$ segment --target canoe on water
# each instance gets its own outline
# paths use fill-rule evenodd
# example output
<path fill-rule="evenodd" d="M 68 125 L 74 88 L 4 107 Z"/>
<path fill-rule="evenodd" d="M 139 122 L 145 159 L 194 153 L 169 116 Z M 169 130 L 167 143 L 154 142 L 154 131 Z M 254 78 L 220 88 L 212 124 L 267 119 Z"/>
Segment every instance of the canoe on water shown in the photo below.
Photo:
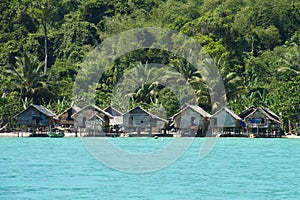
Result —
<path fill-rule="evenodd" d="M 48 134 L 49 137 L 54 138 L 61 138 L 65 136 L 64 131 L 63 129 L 57 128 L 53 128 L 53 130 L 52 128 Z"/>

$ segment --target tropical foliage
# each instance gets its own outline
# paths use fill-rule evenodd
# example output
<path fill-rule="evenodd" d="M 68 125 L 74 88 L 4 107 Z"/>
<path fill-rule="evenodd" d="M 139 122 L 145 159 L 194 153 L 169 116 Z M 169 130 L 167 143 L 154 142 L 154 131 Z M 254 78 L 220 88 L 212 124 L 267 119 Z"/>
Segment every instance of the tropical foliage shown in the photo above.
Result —
<path fill-rule="evenodd" d="M 300 2 L 293 0 L 276 1 L 272 0 L 257 1 L 249 0 L 134 0 L 24 0 L 1 0 L 0 5 L 0 38 L 1 42 L 0 57 L 0 125 L 8 124 L 13 125 L 13 116 L 31 103 L 42 103 L 57 113 L 71 105 L 74 100 L 88 97 L 78 97 L 73 94 L 73 85 L 79 69 L 89 53 L 103 41 L 113 35 L 132 28 L 149 27 L 159 27 L 175 30 L 188 36 L 199 42 L 212 58 L 222 76 L 226 91 L 228 104 L 237 113 L 252 105 L 268 107 L 282 116 L 286 124 L 288 119 L 296 122 L 300 116 Z M 176 84 L 184 82 L 193 89 L 196 97 L 190 103 L 197 103 L 209 111 L 211 106 L 209 89 L 197 68 L 186 61 L 162 50 L 144 49 L 131 52 L 118 58 L 105 70 L 98 83 L 91 88 L 93 92 L 90 96 L 95 99 L 96 104 L 102 108 L 111 104 L 115 87 L 127 75 L 126 81 L 132 81 L 132 87 L 126 95 L 129 99 L 127 109 L 140 104 L 158 114 L 162 113 L 168 117 L 177 112 L 181 105 L 173 91 L 150 77 L 161 76 L 161 80 L 172 80 Z M 146 68 L 148 63 L 158 63 L 169 68 L 171 72 L 163 68 L 159 71 Z M 179 93 L 188 94 L 183 86 Z M 179 72 L 182 78 L 174 79 Z M 135 88 L 138 81 L 143 81 Z M 134 68 L 140 71 L 134 73 Z M 139 78 L 142 74 L 144 79 Z"/>

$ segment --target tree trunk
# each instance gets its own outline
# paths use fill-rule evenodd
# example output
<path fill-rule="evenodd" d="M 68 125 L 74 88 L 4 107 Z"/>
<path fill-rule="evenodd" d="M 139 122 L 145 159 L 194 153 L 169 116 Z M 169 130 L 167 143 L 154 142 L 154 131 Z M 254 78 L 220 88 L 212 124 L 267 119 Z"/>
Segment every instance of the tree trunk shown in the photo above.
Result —
<path fill-rule="evenodd" d="M 47 28 L 45 20 L 42 20 L 42 22 L 44 33 L 44 43 L 45 53 L 44 51 L 45 55 L 45 62 L 44 69 L 44 73 L 45 75 L 47 71 L 48 61 L 48 43 L 47 32 Z"/>

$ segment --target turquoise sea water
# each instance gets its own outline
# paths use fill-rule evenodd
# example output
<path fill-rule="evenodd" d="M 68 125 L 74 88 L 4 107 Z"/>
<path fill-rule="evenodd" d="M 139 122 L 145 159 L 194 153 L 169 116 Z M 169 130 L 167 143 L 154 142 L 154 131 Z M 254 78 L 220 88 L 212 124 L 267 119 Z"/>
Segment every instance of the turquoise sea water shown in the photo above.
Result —
<path fill-rule="evenodd" d="M 140 199 L 266 199 L 300 199 L 300 140 L 294 139 L 251 139 L 223 138 L 219 139 L 214 149 L 205 159 L 199 159 L 199 150 L 205 138 L 196 138 L 190 148 L 174 163 L 160 170 L 149 173 L 133 174 L 121 172 L 107 167 L 91 156 L 87 151 L 79 138 L 0 138 L 0 199 Z M 171 138 L 167 138 L 163 140 L 150 138 L 115 138 L 113 142 L 124 149 L 132 151 L 138 150 L 142 152 L 146 149 L 151 151 L 167 145 Z"/>

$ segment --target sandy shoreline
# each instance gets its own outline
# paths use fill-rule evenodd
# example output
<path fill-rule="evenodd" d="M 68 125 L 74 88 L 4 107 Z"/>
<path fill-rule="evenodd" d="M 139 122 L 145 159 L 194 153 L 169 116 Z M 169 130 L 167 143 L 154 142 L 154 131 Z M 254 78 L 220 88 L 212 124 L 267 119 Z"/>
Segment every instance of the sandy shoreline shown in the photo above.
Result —
<path fill-rule="evenodd" d="M 29 132 L 8 132 L 6 133 L 0 133 L 0 138 L 11 137 L 29 137 L 31 133 Z M 135 134 L 129 134 L 131 138 L 132 137 L 152 137 L 156 134 L 152 135 L 144 134 L 139 135 Z M 300 139 L 300 136 L 292 135 L 284 135 L 280 138 L 296 139 Z M 63 137 L 76 137 L 75 133 L 65 133 L 65 136 Z M 179 137 L 175 134 L 173 134 L 173 137 Z M 82 134 L 78 134 L 78 137 L 84 137 L 80 135 Z M 254 138 L 252 137 L 247 137 L 250 138 Z M 180 137 L 184 137 L 186 136 L 182 136 Z M 279 138 L 281 137 L 277 137 L 275 138 Z M 121 137 L 123 136 L 118 136 Z M 92 137 L 91 135 L 90 137 Z M 225 136 L 224 138 L 226 138 Z"/>
<path fill-rule="evenodd" d="M 27 132 L 9 132 L 7 133 L 0 133 L 0 138 L 3 137 L 29 137 L 31 133 Z M 63 137 L 75 137 L 75 133 L 65 133 L 65 136 Z"/>
<path fill-rule="evenodd" d="M 8 133 L 0 133 L 0 137 L 19 137 L 19 134 L 17 133 L 12 132 Z"/>

